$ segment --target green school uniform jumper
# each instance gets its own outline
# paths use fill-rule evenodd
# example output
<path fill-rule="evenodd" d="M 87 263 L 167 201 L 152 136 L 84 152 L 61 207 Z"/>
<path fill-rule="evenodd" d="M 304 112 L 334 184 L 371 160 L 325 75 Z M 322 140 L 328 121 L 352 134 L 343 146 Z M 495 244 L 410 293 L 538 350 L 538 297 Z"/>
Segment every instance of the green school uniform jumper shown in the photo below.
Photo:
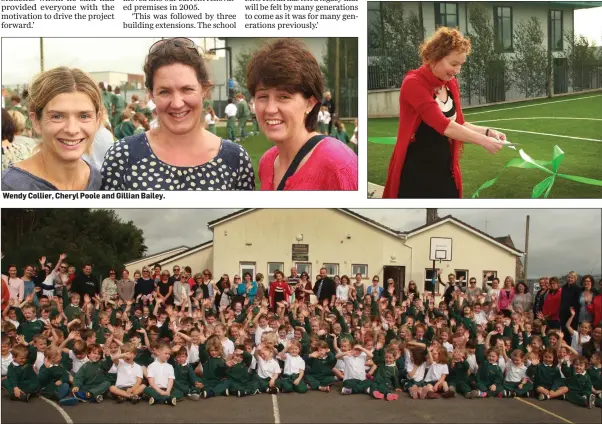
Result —
<path fill-rule="evenodd" d="M 469 362 L 465 360 L 461 362 L 456 362 L 452 361 L 449 368 L 449 374 L 447 380 L 449 387 L 451 388 L 453 387 L 457 393 L 461 395 L 465 395 L 471 391 L 471 387 L 469 373 L 470 367 Z"/>
<path fill-rule="evenodd" d="M 370 394 L 372 394 L 377 391 L 386 396 L 387 394 L 395 392 L 397 389 L 401 388 L 400 379 L 397 364 L 387 365 L 384 361 L 384 350 L 375 350 L 374 354 L 373 361 L 377 366 L 374 376 L 374 380 L 371 386 Z"/>
<path fill-rule="evenodd" d="M 591 396 L 593 386 L 590 378 L 587 372 L 580 374 L 575 372 L 574 368 L 563 365 L 562 368 L 562 372 L 565 376 L 566 384 L 569 390 L 566 396 L 566 400 L 576 405 L 589 407 L 590 394 Z M 596 406 L 600 406 L 600 399 L 596 398 Z"/>
<path fill-rule="evenodd" d="M 228 394 L 229 383 L 226 379 L 226 365 L 224 359 L 220 357 L 213 358 L 208 353 L 204 344 L 199 345 L 199 353 L 200 361 L 203 366 L 203 377 L 200 379 L 203 384 L 204 397 L 220 396 Z"/>
<path fill-rule="evenodd" d="M 31 364 L 27 364 L 20 366 L 13 362 L 8 367 L 6 379 L 2 380 L 2 387 L 6 389 L 9 393 L 11 400 L 25 400 L 27 394 L 36 394 L 40 389 L 40 385 L 38 377 Z M 20 398 L 16 398 L 14 395 L 14 388 L 18 388 L 26 394 Z"/>
<path fill-rule="evenodd" d="M 68 395 L 70 391 L 69 386 L 69 374 L 66 369 L 59 365 L 55 365 L 48 368 L 43 364 L 39 371 L 38 376 L 41 388 L 40 394 L 49 399 L 59 401 Z M 55 383 L 60 380 L 62 384 L 58 386 Z"/>
<path fill-rule="evenodd" d="M 201 394 L 202 390 L 195 386 L 195 382 L 201 382 L 201 379 L 195 374 L 193 369 L 191 365 L 187 363 L 183 365 L 181 365 L 174 361 L 172 364 L 174 368 L 175 380 L 174 387 L 184 393 L 185 397 L 192 394 Z"/>
<path fill-rule="evenodd" d="M 479 391 L 487 393 L 487 397 L 496 397 L 503 389 L 503 374 L 501 368 L 496 364 L 492 364 L 487 361 L 480 365 L 477 375 L 477 383 L 476 387 Z M 490 389 L 490 385 L 496 385 L 495 390 Z"/>
<path fill-rule="evenodd" d="M 111 385 L 103 368 L 104 364 L 101 360 L 94 362 L 87 362 L 81 366 L 81 367 L 75 375 L 73 382 L 73 386 L 78 388 L 81 395 L 80 398 L 89 397 L 85 394 L 90 393 L 92 398 L 100 395 L 104 395 L 109 389 Z"/>
<path fill-rule="evenodd" d="M 246 137 L 247 135 L 245 130 L 247 121 L 249 120 L 251 116 L 249 107 L 246 100 L 242 99 L 237 105 L 237 112 L 236 117 L 239 121 L 238 128 L 238 137 L 242 139 Z"/>
<path fill-rule="evenodd" d="M 243 352 L 243 358 L 241 362 L 234 365 L 226 370 L 226 375 L 228 379 L 230 392 L 233 393 L 240 392 L 240 396 L 251 395 L 255 393 L 259 388 L 259 383 L 249 372 L 249 368 L 252 362 L 252 355 L 247 352 Z"/>
<path fill-rule="evenodd" d="M 280 382 L 279 382 L 282 393 L 289 393 L 294 392 L 302 394 L 307 393 L 308 389 L 307 385 L 303 379 L 300 380 L 298 385 L 295 385 L 294 382 L 299 376 L 298 372 L 295 374 L 289 374 L 291 375 L 282 374 L 279 378 Z"/>
<path fill-rule="evenodd" d="M 555 365 L 548 366 L 543 363 L 536 365 L 532 365 L 528 367 L 527 374 L 534 383 L 534 388 L 543 387 L 548 390 L 556 390 L 560 387 L 565 386 L 564 382 L 560 373 L 560 371 Z"/>
<path fill-rule="evenodd" d="M 336 357 L 332 352 L 328 352 L 327 356 L 323 358 L 317 358 L 309 357 L 306 362 L 309 369 L 305 376 L 305 380 L 310 389 L 317 390 L 321 387 L 331 386 L 333 384 L 337 381 L 333 374 L 332 370 L 336 363 Z"/>
<path fill-rule="evenodd" d="M 114 110 L 111 121 L 112 127 L 116 128 L 118 124 L 122 121 L 122 113 L 126 106 L 126 101 L 124 97 L 120 94 L 114 94 L 113 92 L 112 99 L 112 105 L 114 106 Z"/>
<path fill-rule="evenodd" d="M 17 334 L 24 336 L 26 342 L 30 343 L 35 335 L 42 333 L 44 329 L 44 325 L 42 321 L 40 321 L 36 318 L 37 319 L 22 322 L 19 326 L 17 330 Z"/>

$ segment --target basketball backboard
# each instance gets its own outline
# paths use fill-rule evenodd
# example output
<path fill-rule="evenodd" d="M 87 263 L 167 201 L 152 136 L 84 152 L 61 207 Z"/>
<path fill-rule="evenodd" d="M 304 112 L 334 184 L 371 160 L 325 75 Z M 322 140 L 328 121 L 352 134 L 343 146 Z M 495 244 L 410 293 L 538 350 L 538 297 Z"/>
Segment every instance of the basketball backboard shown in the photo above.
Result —
<path fill-rule="evenodd" d="M 440 261 L 452 261 L 452 238 L 431 237 L 430 242 L 430 260 L 433 261 L 437 260 Z"/>

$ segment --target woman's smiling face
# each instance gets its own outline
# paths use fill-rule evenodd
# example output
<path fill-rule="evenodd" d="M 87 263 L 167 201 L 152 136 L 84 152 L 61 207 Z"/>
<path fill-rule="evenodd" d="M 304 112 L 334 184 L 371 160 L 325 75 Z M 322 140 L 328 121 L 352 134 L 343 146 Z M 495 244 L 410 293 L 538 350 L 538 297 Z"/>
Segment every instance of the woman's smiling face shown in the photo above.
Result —
<path fill-rule="evenodd" d="M 444 81 L 448 81 L 454 78 L 460 73 L 462 65 L 466 62 L 466 52 L 462 53 L 454 51 L 448 55 L 444 57 L 440 60 L 432 64 L 431 65 L 431 69 L 434 75 L 438 78 Z"/>
<path fill-rule="evenodd" d="M 313 108 L 317 102 L 314 98 L 306 99 L 299 93 L 292 94 L 280 88 L 267 88 L 263 86 L 259 86 L 255 95 L 255 110 L 259 125 L 261 129 L 265 134 L 268 139 L 278 144 L 285 142 L 305 131 L 305 120 L 307 115 Z"/>
<path fill-rule="evenodd" d="M 201 120 L 204 89 L 198 80 L 194 69 L 187 65 L 176 63 L 160 67 L 155 73 L 153 79 L 153 89 L 151 97 L 155 104 L 157 113 L 162 126 L 173 134 L 182 135 L 190 132 L 201 125 Z"/>
<path fill-rule="evenodd" d="M 41 136 L 43 149 L 61 160 L 70 162 L 79 160 L 93 142 L 95 134 L 99 127 L 99 119 L 93 103 L 87 94 L 77 91 L 78 92 L 62 93 L 57 95 L 48 102 L 42 111 L 39 121 L 33 112 L 30 116 L 35 130 Z"/>

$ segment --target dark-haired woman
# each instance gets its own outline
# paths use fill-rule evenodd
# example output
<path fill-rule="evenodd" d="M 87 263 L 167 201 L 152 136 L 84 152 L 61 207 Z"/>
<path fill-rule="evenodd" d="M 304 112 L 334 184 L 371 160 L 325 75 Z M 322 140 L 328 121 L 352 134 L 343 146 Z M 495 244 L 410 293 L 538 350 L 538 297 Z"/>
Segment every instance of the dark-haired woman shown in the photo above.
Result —
<path fill-rule="evenodd" d="M 269 292 L 270 304 L 272 311 L 276 312 L 278 308 L 278 302 L 289 302 L 292 291 L 287 281 L 284 280 L 284 274 L 280 271 L 275 271 L 274 276 L 276 279 L 276 281 L 271 282 Z"/>
<path fill-rule="evenodd" d="M 311 281 L 307 272 L 302 272 L 300 278 L 299 282 L 296 284 L 294 294 L 295 294 L 295 298 L 307 304 L 311 303 L 310 302 L 310 297 L 313 293 Z"/>
<path fill-rule="evenodd" d="M 186 38 L 162 39 L 151 46 L 144 68 L 146 86 L 155 105 L 159 125 L 144 133 L 125 138 L 114 144 L 106 155 L 102 170 L 103 180 L 102 189 L 109 190 L 253 190 L 255 186 L 253 168 L 248 154 L 243 147 L 231 141 L 221 139 L 204 128 L 203 102 L 212 86 L 203 59 L 194 43 Z"/>
<path fill-rule="evenodd" d="M 511 303 L 513 312 L 522 313 L 527 312 L 531 312 L 533 303 L 533 299 L 532 294 L 528 292 L 528 288 L 526 284 L 521 281 L 516 284 L 515 289 L 515 294 L 513 299 Z"/>
<path fill-rule="evenodd" d="M 255 110 L 260 129 L 275 146 L 266 152 L 262 157 L 259 164 L 259 173 L 262 190 L 358 190 L 357 157 L 354 152 L 335 138 L 322 136 L 315 130 L 323 93 L 323 76 L 317 61 L 308 49 L 298 41 L 291 39 L 280 39 L 258 50 L 248 63 L 246 76 L 247 88 L 255 100 Z"/>

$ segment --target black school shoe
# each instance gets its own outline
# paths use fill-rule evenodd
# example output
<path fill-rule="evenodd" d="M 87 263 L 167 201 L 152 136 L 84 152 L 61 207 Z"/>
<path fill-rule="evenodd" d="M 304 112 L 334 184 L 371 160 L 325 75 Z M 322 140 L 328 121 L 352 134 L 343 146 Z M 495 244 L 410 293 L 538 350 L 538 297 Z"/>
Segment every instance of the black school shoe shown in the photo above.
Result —
<path fill-rule="evenodd" d="M 124 403 L 126 399 L 125 398 L 121 396 L 117 396 L 116 401 L 119 405 L 120 404 Z"/>

